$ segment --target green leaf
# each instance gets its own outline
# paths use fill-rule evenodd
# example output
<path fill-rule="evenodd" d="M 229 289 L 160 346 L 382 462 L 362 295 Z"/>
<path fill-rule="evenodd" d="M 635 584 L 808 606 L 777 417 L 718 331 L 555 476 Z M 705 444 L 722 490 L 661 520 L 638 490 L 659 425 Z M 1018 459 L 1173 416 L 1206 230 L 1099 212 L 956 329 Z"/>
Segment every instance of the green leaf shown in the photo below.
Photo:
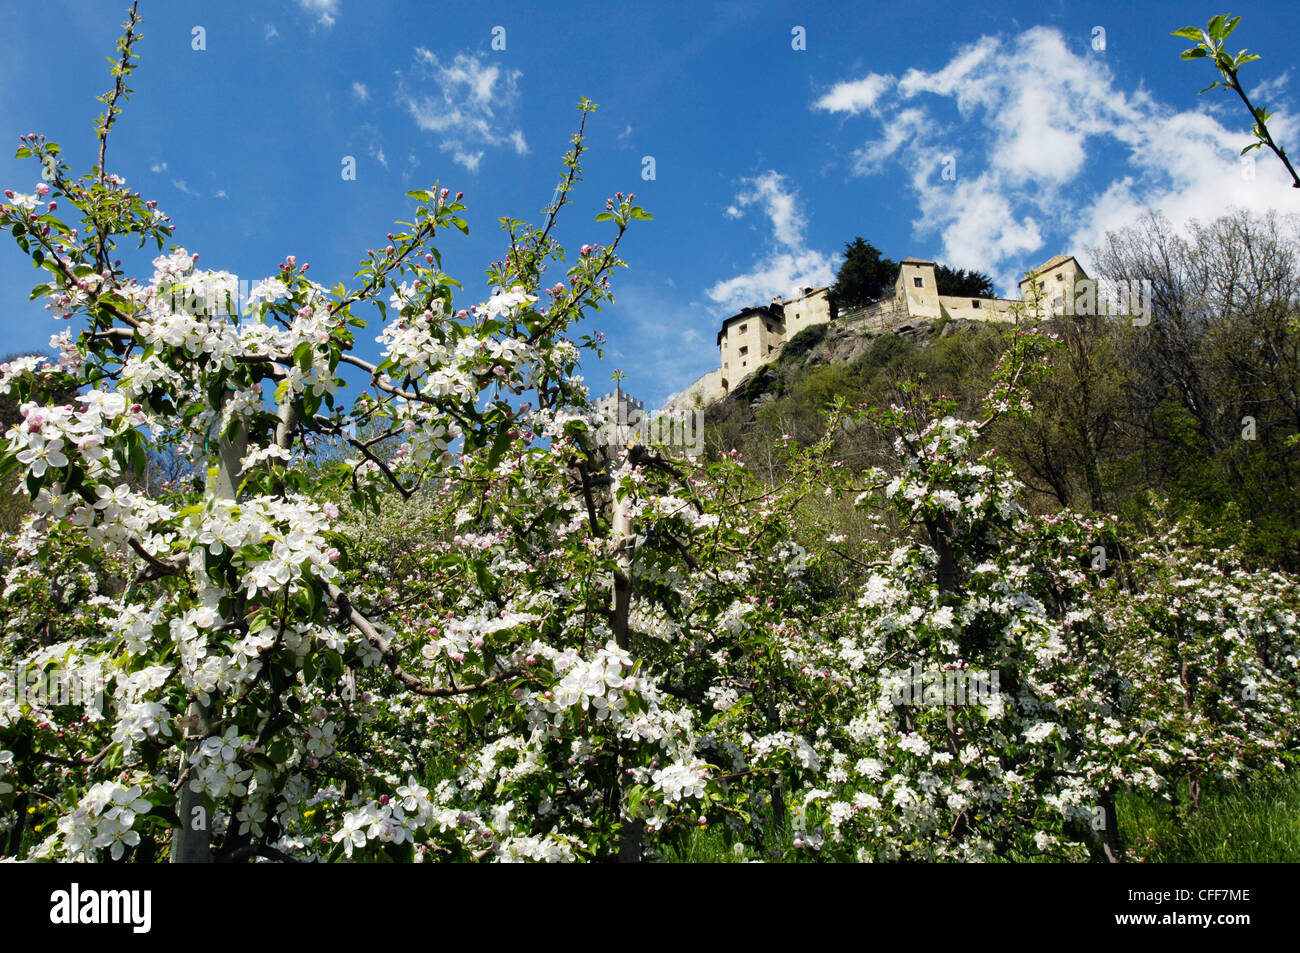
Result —
<path fill-rule="evenodd" d="M 1200 41 L 1202 37 L 1200 28 L 1193 26 L 1188 26 L 1175 31 L 1170 35 L 1183 37 L 1195 41 Z"/>
<path fill-rule="evenodd" d="M 608 212 L 599 213 L 595 218 L 595 222 L 599 223 L 607 221 L 613 221 L 614 217 L 612 213 Z"/>
<path fill-rule="evenodd" d="M 635 817 L 640 804 L 645 797 L 648 790 L 644 785 L 637 784 L 630 787 L 627 791 L 627 812 L 629 817 Z"/>
<path fill-rule="evenodd" d="M 1226 15 L 1216 15 L 1211 20 L 1206 31 L 1211 39 L 1217 42 L 1222 41 L 1224 37 L 1224 24 L 1226 19 Z"/>
<path fill-rule="evenodd" d="M 652 215 L 646 211 L 641 207 L 634 206 L 630 211 L 631 217 L 635 219 L 644 220 L 652 220 Z"/>
<path fill-rule="evenodd" d="M 270 759 L 277 764 L 283 764 L 292 756 L 292 749 L 288 741 L 283 738 L 279 738 L 271 744 L 267 752 Z"/>
<path fill-rule="evenodd" d="M 488 455 L 487 466 L 488 470 L 494 470 L 510 443 L 509 422 L 503 422 L 490 450 Z"/>
<path fill-rule="evenodd" d="M 1181 55 L 1181 59 L 1188 60 L 1198 58 L 1204 58 L 1207 54 L 1203 47 L 1198 47 L 1184 51 Z"/>

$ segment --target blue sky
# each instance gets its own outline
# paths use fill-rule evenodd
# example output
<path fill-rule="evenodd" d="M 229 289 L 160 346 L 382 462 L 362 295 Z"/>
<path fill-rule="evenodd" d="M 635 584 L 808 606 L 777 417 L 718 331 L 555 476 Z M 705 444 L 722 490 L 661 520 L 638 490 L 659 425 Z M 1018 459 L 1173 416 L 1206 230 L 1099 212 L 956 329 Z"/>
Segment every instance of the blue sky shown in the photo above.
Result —
<path fill-rule="evenodd" d="M 483 268 L 504 251 L 499 216 L 534 219 L 551 194 L 582 95 L 601 105 L 589 123 L 586 176 L 559 234 L 568 248 L 609 237 L 592 219 L 615 190 L 632 191 L 656 218 L 630 233 L 622 249 L 630 267 L 615 276 L 616 303 L 586 323 L 610 338 L 605 361 L 583 368 L 593 394 L 607 391 L 615 367 L 652 407 L 718 363 L 714 337 L 719 320 L 737 307 L 832 278 L 844 243 L 860 234 L 897 259 L 909 255 L 985 270 L 1007 294 L 1023 271 L 1062 251 L 1080 254 L 1148 207 L 1179 221 L 1214 217 L 1232 206 L 1300 212 L 1300 191 L 1288 189 L 1276 158 L 1258 154 L 1253 179 L 1235 155 L 1249 140 L 1245 109 L 1221 90 L 1197 95 L 1215 76 L 1207 62 L 1182 63 L 1172 30 L 1229 10 L 1189 3 L 1128 3 L 684 4 L 421 3 L 348 0 L 272 0 L 255 4 L 146 0 L 134 94 L 109 146 L 108 166 L 173 216 L 177 243 L 200 255 L 200 264 L 258 280 L 292 253 L 326 286 L 349 280 L 361 255 L 412 210 L 405 191 L 441 183 L 467 195 L 472 235 L 448 235 L 442 248 L 446 270 L 465 284 L 467 304 L 487 297 Z M 93 121 L 125 2 L 8 3 L 0 83 L 0 183 L 30 193 L 40 170 L 11 156 L 20 132 L 44 132 L 78 171 L 94 163 Z M 1263 1 L 1233 5 L 1243 21 L 1229 43 L 1263 55 L 1242 74 L 1276 116 L 1269 125 L 1300 156 L 1293 54 L 1300 4 Z M 0 351 L 42 349 L 57 327 L 40 305 L 26 301 L 36 273 L 14 245 L 0 252 Z M 355 182 L 340 175 L 345 155 L 356 158 Z M 203 27 L 206 50 L 193 50 L 195 27 Z M 504 50 L 492 49 L 495 27 L 504 27 Z"/>

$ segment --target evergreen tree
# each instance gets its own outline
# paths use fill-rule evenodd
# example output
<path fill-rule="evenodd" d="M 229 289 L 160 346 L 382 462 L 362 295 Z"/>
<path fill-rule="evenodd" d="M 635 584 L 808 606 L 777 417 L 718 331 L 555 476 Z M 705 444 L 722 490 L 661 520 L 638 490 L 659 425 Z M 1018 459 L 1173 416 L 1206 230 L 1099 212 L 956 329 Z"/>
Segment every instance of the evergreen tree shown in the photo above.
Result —
<path fill-rule="evenodd" d="M 995 297 L 992 279 L 982 272 L 951 268 L 939 263 L 935 269 L 936 284 L 940 295 L 956 297 L 986 298 Z"/>
<path fill-rule="evenodd" d="M 888 295 L 898 275 L 899 264 L 891 259 L 882 257 L 881 251 L 858 235 L 852 243 L 846 243 L 844 260 L 831 291 L 837 309 L 851 309 L 871 304 Z"/>

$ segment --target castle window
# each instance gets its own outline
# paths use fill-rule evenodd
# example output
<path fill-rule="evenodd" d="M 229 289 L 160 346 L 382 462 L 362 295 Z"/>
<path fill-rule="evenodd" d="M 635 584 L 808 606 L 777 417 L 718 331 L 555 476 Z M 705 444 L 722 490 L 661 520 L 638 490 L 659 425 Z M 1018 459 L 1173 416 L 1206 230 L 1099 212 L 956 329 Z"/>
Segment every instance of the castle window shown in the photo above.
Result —
<path fill-rule="evenodd" d="M 981 308 L 981 304 L 980 300 L 976 299 L 972 299 L 971 304 L 973 308 L 977 309 Z"/>
<path fill-rule="evenodd" d="M 775 349 L 772 345 L 768 345 L 767 352 L 770 353 Z"/>
<path fill-rule="evenodd" d="M 1053 308 L 1059 308 L 1063 307 L 1064 301 L 1063 297 L 1059 297 L 1054 298 L 1053 303 Z"/>
<path fill-rule="evenodd" d="M 740 334 L 744 334 L 746 332 L 747 326 L 742 324 L 739 328 L 739 332 Z"/>
<path fill-rule="evenodd" d="M 744 346 L 739 349 L 739 354 L 743 356 L 748 353 L 748 347 Z"/>
<path fill-rule="evenodd" d="M 919 277 L 914 277 L 914 286 L 918 288 L 923 287 L 923 278 L 918 276 Z"/>
<path fill-rule="evenodd" d="M 1055 275 L 1055 280 L 1060 283 L 1063 279 L 1063 275 L 1059 273 Z"/>

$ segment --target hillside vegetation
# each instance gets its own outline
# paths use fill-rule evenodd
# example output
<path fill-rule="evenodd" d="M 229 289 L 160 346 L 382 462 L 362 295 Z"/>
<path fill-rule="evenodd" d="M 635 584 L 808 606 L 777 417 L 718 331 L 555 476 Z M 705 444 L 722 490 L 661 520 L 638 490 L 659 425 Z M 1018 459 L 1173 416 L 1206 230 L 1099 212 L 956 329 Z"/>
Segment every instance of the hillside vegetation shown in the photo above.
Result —
<path fill-rule="evenodd" d="M 992 449 L 1009 461 L 1028 489 L 1031 509 L 1044 514 L 1067 507 L 1094 513 L 1114 512 L 1135 525 L 1148 526 L 1158 511 L 1195 517 L 1217 545 L 1239 544 L 1260 565 L 1300 567 L 1300 450 L 1300 361 L 1294 329 L 1300 285 L 1300 251 L 1296 220 L 1242 212 L 1194 228 L 1182 237 L 1156 216 L 1109 238 L 1090 258 L 1097 275 L 1152 283 L 1151 323 L 1140 328 L 1108 317 L 1065 317 L 1042 324 L 1058 339 L 1046 374 L 1030 386 L 1035 412 L 1027 418 L 1001 419 L 988 435 Z M 873 333 L 863 325 L 833 323 L 806 329 L 788 343 L 778 360 L 752 374 L 724 401 L 709 407 L 707 432 L 710 451 L 739 449 L 756 472 L 774 480 L 780 472 L 771 448 L 785 434 L 807 445 L 824 433 L 824 413 L 836 400 L 869 407 L 908 406 L 910 381 L 929 396 L 948 396 L 961 414 L 972 414 L 1003 351 L 1002 327 L 941 319 L 905 334 Z M 853 465 L 868 465 L 889 454 L 884 437 L 869 427 L 838 432 L 832 453 Z"/>

